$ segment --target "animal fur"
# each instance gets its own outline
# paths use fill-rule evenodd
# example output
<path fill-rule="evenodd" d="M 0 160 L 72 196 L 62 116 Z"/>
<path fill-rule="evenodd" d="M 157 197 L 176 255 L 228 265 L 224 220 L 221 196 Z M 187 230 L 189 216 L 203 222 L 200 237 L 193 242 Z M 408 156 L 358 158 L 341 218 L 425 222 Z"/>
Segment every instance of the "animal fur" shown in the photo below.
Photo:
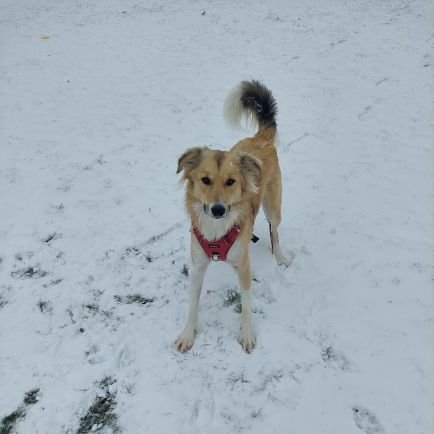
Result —
<path fill-rule="evenodd" d="M 249 254 L 249 245 L 256 216 L 261 203 L 270 226 L 270 235 L 273 254 L 280 265 L 288 265 L 280 247 L 277 229 L 281 220 L 281 198 L 282 192 L 280 171 L 275 143 L 277 131 L 277 104 L 270 90 L 258 81 L 243 81 L 228 96 L 225 103 L 225 117 L 232 126 L 239 126 L 243 118 L 256 127 L 257 132 L 254 136 L 240 140 L 229 151 L 213 150 L 206 147 L 198 147 L 187 149 L 178 161 L 177 173 L 181 173 L 186 185 L 185 202 L 192 226 L 197 228 L 207 240 L 211 241 L 221 238 L 237 223 L 240 227 L 240 234 L 228 254 L 227 260 L 234 268 L 238 276 L 240 287 L 242 308 L 240 334 L 238 339 L 243 349 L 248 353 L 254 348 L 256 340 L 251 323 L 251 276 Z M 191 276 L 191 294 L 189 312 L 186 326 L 176 341 L 176 348 L 181 351 L 189 350 L 194 343 L 198 304 L 204 275 L 210 262 L 192 232 L 191 241 L 192 269 Z"/>

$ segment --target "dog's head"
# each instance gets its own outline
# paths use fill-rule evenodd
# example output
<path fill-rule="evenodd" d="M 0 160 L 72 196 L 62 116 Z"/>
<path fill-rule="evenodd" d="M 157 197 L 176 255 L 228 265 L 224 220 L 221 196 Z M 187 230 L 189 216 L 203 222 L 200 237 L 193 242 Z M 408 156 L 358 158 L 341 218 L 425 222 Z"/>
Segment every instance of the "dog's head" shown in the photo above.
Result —
<path fill-rule="evenodd" d="M 261 174 L 261 161 L 249 154 L 230 151 L 211 150 L 205 147 L 201 148 L 197 147 L 188 149 L 178 160 L 177 174 L 183 170 L 183 180 L 187 181 L 187 194 L 192 206 L 200 206 L 204 213 L 209 217 L 216 219 L 226 218 L 236 206 L 258 192 Z"/>

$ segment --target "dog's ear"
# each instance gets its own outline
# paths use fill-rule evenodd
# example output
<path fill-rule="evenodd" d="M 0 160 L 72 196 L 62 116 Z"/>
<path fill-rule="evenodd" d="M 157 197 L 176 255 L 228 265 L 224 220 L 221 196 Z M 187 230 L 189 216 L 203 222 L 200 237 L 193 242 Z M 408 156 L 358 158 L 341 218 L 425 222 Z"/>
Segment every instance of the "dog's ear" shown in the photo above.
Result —
<path fill-rule="evenodd" d="M 202 154 L 204 149 L 205 148 L 196 147 L 190 148 L 182 154 L 180 158 L 178 159 L 177 174 L 182 171 L 184 171 L 184 177 L 192 170 L 198 166 L 202 158 Z"/>
<path fill-rule="evenodd" d="M 239 163 L 238 161 L 240 171 L 244 180 L 244 189 L 249 193 L 257 193 L 258 191 L 261 179 L 261 167 L 262 163 L 259 159 L 252 155 L 246 153 L 242 153 L 239 157 Z"/>

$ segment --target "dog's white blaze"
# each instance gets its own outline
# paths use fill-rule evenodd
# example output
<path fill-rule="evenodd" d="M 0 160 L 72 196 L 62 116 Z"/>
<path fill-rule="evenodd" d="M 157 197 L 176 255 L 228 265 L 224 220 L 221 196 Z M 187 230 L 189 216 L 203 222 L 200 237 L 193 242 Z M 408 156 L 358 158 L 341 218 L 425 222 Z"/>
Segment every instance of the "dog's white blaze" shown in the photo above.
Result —
<path fill-rule="evenodd" d="M 228 214 L 224 218 L 216 219 L 206 214 L 203 209 L 203 205 L 199 204 L 196 204 L 192 207 L 195 213 L 198 221 L 200 231 L 205 238 L 210 241 L 218 239 L 224 236 L 237 222 L 239 218 L 239 213 L 237 209 L 232 208 Z"/>

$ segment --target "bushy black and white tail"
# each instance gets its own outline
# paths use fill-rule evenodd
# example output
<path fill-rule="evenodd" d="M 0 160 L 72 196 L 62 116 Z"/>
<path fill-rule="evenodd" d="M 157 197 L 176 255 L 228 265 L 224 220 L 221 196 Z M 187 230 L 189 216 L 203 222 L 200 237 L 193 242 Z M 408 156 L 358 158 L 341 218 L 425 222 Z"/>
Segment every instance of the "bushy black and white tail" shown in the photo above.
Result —
<path fill-rule="evenodd" d="M 232 127 L 239 128 L 243 117 L 249 126 L 255 127 L 259 130 L 269 127 L 276 127 L 277 104 L 270 90 L 259 81 L 253 80 L 251 81 L 243 81 L 235 88 L 231 91 L 226 99 L 224 110 L 225 118 Z"/>

